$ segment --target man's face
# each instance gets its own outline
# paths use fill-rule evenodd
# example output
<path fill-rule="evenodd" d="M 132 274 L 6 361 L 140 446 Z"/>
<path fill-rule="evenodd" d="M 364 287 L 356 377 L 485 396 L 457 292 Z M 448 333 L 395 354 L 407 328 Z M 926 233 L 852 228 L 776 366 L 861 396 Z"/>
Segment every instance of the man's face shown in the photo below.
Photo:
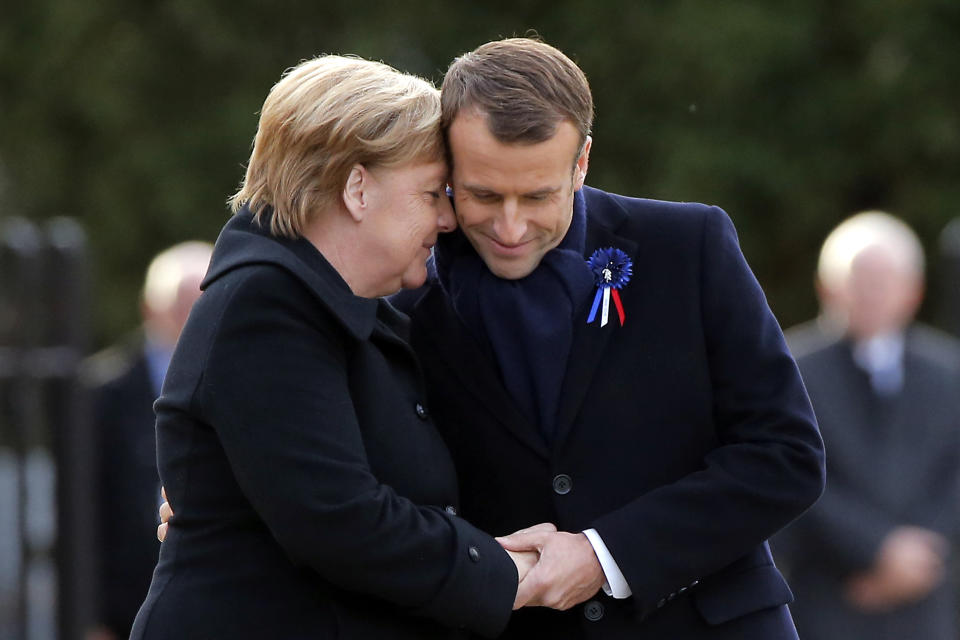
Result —
<path fill-rule="evenodd" d="M 504 279 L 520 279 L 530 274 L 539 264 L 543 256 L 561 242 L 569 227 L 572 217 L 574 192 L 582 187 L 587 169 L 591 141 L 589 137 L 578 156 L 579 133 L 571 122 L 563 121 L 552 138 L 537 144 L 505 144 L 495 139 L 488 129 L 485 115 L 468 111 L 458 114 L 449 129 L 449 144 L 453 160 L 452 183 L 455 211 L 460 227 L 492 273 Z"/>
<path fill-rule="evenodd" d="M 889 248 L 877 245 L 862 250 L 852 262 L 844 293 L 846 308 L 848 316 L 848 330 L 855 339 L 865 339 L 890 331 L 901 330 L 910 323 L 922 299 L 922 281 L 920 275 L 903 260 L 897 260 Z"/>

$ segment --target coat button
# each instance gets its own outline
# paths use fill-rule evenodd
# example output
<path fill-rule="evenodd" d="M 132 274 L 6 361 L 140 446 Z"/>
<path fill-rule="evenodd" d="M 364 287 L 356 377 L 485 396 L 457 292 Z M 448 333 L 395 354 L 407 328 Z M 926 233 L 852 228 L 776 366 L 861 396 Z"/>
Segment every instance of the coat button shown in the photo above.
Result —
<path fill-rule="evenodd" d="M 572 479 L 567 474 L 559 474 L 553 479 L 552 486 L 556 494 L 561 495 L 566 495 L 572 490 Z"/>
<path fill-rule="evenodd" d="M 468 555 L 471 561 L 475 563 L 479 563 L 480 557 L 479 550 L 474 546 L 470 546 L 468 550 Z"/>
<path fill-rule="evenodd" d="M 418 402 L 415 406 L 415 411 L 418 417 L 423 420 L 427 419 L 429 415 L 427 410 L 422 404 Z"/>
<path fill-rule="evenodd" d="M 445 507 L 445 511 L 449 514 L 452 515 L 456 515 L 457 511 L 455 507 L 451 505 Z"/>
<path fill-rule="evenodd" d="M 657 605 L 657 608 L 661 608 L 666 605 L 667 601 L 665 598 L 658 600 L 656 607 Z"/>
<path fill-rule="evenodd" d="M 604 607 L 602 603 L 595 600 L 587 602 L 584 608 L 584 615 L 586 619 L 593 622 L 598 621 L 604 617 Z"/>

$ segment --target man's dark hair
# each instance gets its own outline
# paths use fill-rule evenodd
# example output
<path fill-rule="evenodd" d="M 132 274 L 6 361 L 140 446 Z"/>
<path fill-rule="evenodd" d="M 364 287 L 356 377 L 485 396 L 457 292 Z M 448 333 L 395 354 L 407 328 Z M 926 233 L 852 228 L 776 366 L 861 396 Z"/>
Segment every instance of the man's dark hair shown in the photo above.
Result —
<path fill-rule="evenodd" d="M 441 89 L 442 125 L 445 133 L 461 110 L 474 109 L 487 116 L 489 131 L 499 141 L 505 143 L 539 143 L 552 138 L 562 120 L 568 120 L 578 129 L 581 147 L 591 130 L 593 117 L 593 102 L 588 82 L 582 70 L 561 51 L 541 41 L 531 38 L 511 38 L 487 43 L 455 59 L 446 73 Z"/>

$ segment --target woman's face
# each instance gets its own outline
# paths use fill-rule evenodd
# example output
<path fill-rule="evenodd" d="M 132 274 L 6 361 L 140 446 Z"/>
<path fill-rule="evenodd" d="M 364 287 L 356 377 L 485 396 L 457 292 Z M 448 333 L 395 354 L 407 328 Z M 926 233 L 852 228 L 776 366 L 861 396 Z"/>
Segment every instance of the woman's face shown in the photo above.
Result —
<path fill-rule="evenodd" d="M 421 161 L 396 167 L 377 167 L 370 170 L 371 186 L 367 191 L 369 210 L 366 221 L 370 223 L 366 231 L 372 242 L 371 265 L 380 295 L 387 295 L 403 288 L 415 288 L 424 284 L 427 274 L 425 264 L 440 232 L 452 231 L 457 225 L 446 190 L 449 167 L 443 161 L 425 162 Z"/>

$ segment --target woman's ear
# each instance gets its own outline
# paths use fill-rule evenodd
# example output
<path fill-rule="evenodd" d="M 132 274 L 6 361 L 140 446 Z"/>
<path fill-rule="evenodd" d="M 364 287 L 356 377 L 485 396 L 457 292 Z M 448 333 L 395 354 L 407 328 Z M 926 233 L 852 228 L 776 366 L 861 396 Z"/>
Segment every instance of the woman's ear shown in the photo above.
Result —
<path fill-rule="evenodd" d="M 366 168 L 361 164 L 355 164 L 351 170 L 344 186 L 342 197 L 346 210 L 356 222 L 362 221 L 366 213 L 368 196 L 367 191 L 370 185 L 370 175 Z"/>

